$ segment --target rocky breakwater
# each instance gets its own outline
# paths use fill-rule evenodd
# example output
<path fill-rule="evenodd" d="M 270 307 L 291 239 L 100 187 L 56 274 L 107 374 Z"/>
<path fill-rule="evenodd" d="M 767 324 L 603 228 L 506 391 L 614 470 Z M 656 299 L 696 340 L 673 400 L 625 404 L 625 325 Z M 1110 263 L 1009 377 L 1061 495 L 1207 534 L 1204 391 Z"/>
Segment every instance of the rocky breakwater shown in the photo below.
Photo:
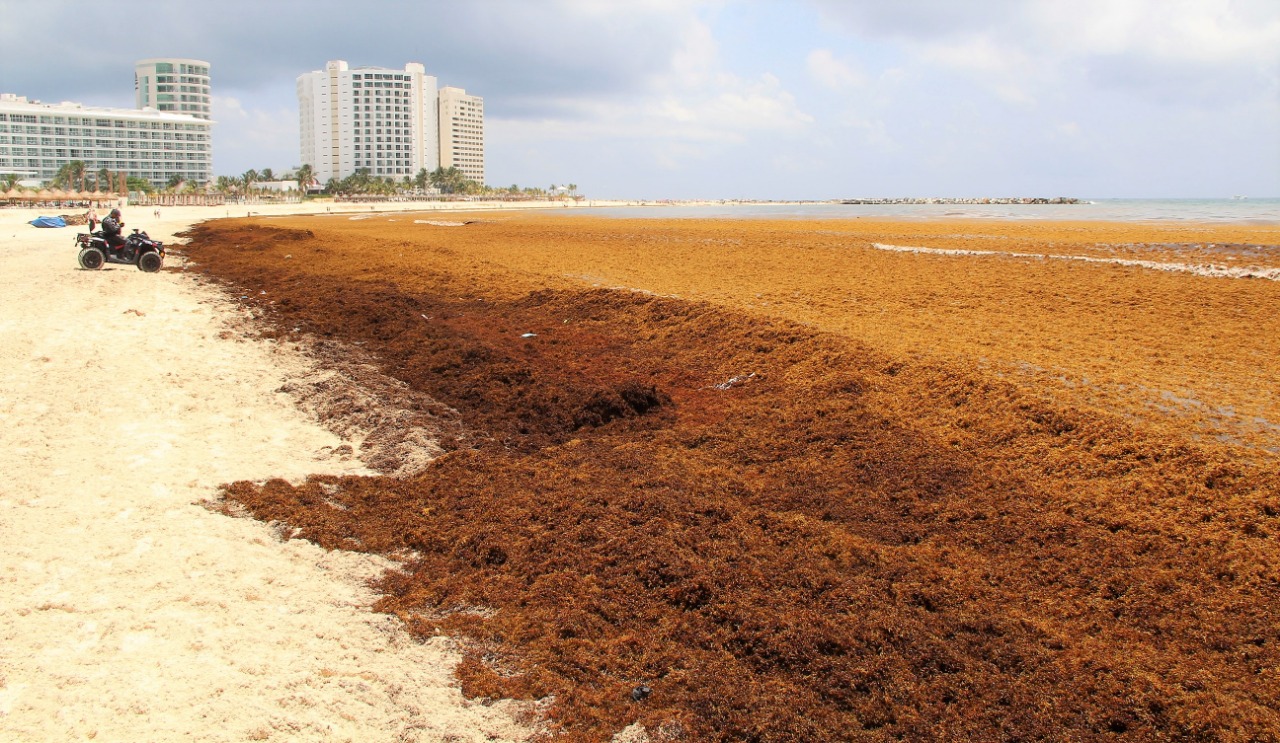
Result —
<path fill-rule="evenodd" d="M 1077 204 L 1082 202 L 1078 198 L 1058 197 L 1053 198 L 1035 197 L 1019 197 L 987 198 L 867 198 L 845 199 L 840 203 L 854 205 L 911 205 L 918 204 L 961 205 L 1012 204 Z"/>

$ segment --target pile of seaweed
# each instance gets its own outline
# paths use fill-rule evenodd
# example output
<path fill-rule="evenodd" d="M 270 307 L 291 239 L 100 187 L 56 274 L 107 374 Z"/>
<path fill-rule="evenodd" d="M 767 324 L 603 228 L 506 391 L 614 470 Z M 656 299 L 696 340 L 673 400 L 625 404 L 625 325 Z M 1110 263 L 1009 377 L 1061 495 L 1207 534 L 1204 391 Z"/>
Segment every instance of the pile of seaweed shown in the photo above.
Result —
<path fill-rule="evenodd" d="M 381 579 L 379 609 L 396 614 L 420 638 L 444 633 L 469 639 L 459 675 L 467 695 L 549 700 L 548 730 L 569 740 L 603 740 L 637 720 L 657 739 L 742 740 L 1105 738 L 1260 739 L 1280 728 L 1280 576 L 1274 567 L 1280 514 L 1280 472 L 1159 430 L 1137 430 L 1119 418 L 1036 397 L 975 368 L 887 357 L 848 338 L 695 302 L 603 288 L 525 290 L 469 283 L 465 293 L 440 265 L 401 276 L 329 253 L 323 237 L 232 223 L 198 228 L 189 252 L 205 271 L 239 290 L 276 336 L 322 338 L 330 349 L 359 346 L 388 374 L 456 411 L 466 431 L 442 443 L 450 451 L 413 477 L 314 477 L 297 486 L 281 480 L 227 485 L 226 497 L 322 546 L 395 556 L 403 566 Z"/>

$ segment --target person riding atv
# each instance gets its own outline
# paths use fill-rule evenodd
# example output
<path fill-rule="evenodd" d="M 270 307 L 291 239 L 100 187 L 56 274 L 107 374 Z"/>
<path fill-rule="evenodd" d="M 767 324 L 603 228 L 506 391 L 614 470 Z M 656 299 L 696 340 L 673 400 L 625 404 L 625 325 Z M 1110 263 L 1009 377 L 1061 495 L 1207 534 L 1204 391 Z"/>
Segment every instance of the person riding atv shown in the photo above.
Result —
<path fill-rule="evenodd" d="M 102 222 L 102 232 L 109 248 L 118 253 L 125 244 L 126 240 L 122 234 L 124 223 L 120 220 L 121 214 L 120 209 L 114 208 Z"/>

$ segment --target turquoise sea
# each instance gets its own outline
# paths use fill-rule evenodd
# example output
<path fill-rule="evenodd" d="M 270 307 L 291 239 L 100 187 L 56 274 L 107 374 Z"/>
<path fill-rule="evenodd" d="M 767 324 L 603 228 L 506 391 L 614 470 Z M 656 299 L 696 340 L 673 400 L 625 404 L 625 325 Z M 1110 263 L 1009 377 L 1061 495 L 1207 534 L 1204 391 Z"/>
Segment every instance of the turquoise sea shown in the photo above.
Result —
<path fill-rule="evenodd" d="M 1019 220 L 1093 220 L 1131 222 L 1150 221 L 1173 221 L 1257 224 L 1280 224 L 1280 198 L 1253 199 L 1083 199 L 1077 204 L 845 204 L 835 202 L 746 202 L 730 201 L 689 204 L 602 207 L 584 210 L 565 210 L 568 214 L 661 218 L 757 218 L 846 219 L 861 217 L 887 217 L 909 219 L 963 218 Z"/>

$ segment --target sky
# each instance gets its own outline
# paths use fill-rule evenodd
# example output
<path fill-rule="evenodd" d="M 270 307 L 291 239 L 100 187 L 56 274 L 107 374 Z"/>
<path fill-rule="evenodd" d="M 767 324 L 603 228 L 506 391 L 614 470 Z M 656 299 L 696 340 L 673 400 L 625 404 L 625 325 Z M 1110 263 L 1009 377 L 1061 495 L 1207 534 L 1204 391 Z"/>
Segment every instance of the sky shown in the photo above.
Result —
<path fill-rule="evenodd" d="M 470 0 L 255 0 L 94 0 L 0 0 L 0 91 L 42 101 L 133 108 L 133 63 L 151 57 L 195 58 L 211 63 L 215 175 L 239 175 L 250 169 L 283 172 L 300 164 L 296 78 L 333 60 L 397 69 L 418 61 L 440 82 L 485 98 L 486 176 L 489 186 L 576 185 L 580 194 L 601 199 L 826 199 L 864 197 L 984 197 L 1173 198 L 1280 197 L 1280 3 L 1275 0 Z"/>

